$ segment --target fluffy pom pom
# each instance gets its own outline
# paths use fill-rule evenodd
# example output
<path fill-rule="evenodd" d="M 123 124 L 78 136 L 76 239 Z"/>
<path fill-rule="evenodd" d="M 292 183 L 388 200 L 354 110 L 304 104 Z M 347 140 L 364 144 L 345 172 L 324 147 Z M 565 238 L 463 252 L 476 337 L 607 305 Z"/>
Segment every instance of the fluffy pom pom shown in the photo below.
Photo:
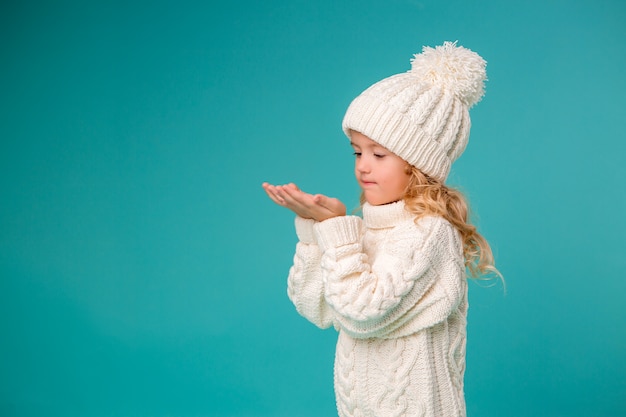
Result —
<path fill-rule="evenodd" d="M 473 51 L 456 45 L 456 42 L 445 42 L 442 46 L 433 48 L 425 46 L 421 54 L 415 54 L 411 62 L 412 68 L 409 72 L 416 75 L 421 80 L 430 82 L 434 85 L 439 85 L 443 88 L 453 92 L 458 98 L 470 107 L 479 102 L 484 94 L 484 82 L 486 78 L 486 61 Z"/>

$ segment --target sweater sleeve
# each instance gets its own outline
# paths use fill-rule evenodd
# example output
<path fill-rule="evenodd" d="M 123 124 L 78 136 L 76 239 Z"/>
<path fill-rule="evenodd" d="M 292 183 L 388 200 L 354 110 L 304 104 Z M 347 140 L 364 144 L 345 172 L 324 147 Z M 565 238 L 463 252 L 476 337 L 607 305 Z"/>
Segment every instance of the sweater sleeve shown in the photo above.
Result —
<path fill-rule="evenodd" d="M 321 260 L 326 300 L 335 312 L 335 317 L 340 327 L 354 337 L 362 338 L 375 337 L 395 337 L 415 332 L 434 325 L 446 319 L 457 306 L 464 295 L 464 269 L 458 233 L 448 222 L 440 218 L 426 218 L 417 225 L 413 221 L 396 226 L 379 244 L 376 259 L 370 260 L 363 250 L 362 240 L 359 234 L 361 218 L 349 217 L 329 219 L 314 226 L 322 254 Z"/>
<path fill-rule="evenodd" d="M 328 328 L 333 324 L 332 313 L 324 297 L 324 289 L 320 265 L 321 251 L 315 240 L 313 227 L 316 222 L 311 219 L 296 217 L 295 223 L 297 236 L 299 240 L 297 244 L 292 267 L 290 269 L 288 279 L 288 296 L 300 314 L 320 328 Z"/>

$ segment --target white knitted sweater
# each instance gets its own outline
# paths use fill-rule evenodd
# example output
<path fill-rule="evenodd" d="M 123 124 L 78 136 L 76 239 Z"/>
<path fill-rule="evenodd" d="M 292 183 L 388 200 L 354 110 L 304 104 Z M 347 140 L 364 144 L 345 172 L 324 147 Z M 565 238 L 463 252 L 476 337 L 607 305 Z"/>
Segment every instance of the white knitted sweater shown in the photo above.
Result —
<path fill-rule="evenodd" d="M 403 201 L 387 205 L 363 207 L 363 219 L 356 216 L 337 217 L 321 222 L 296 217 L 296 230 L 299 240 L 288 280 L 288 294 L 300 314 L 322 329 L 334 325 L 339 332 L 335 361 L 335 389 L 338 411 L 341 417 L 444 416 L 465 416 L 463 377 L 465 365 L 467 290 L 461 240 L 458 232 L 450 223 L 439 217 L 425 217 L 415 223 L 412 215 L 405 210 Z"/>

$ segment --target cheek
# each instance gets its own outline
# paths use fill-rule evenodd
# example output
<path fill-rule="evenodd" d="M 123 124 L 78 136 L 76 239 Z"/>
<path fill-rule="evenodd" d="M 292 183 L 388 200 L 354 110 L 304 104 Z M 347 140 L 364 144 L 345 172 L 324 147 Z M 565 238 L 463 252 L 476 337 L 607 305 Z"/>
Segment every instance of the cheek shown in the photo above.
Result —
<path fill-rule="evenodd" d="M 397 192 L 403 193 L 406 189 L 408 185 L 409 181 L 408 182 L 408 177 L 403 176 L 398 178 L 395 182 L 395 188 Z"/>
<path fill-rule="evenodd" d="M 390 172 L 390 177 L 397 188 L 405 189 L 408 184 L 411 176 L 407 174 L 406 169 L 406 165 L 407 164 L 404 163 L 395 165 Z"/>

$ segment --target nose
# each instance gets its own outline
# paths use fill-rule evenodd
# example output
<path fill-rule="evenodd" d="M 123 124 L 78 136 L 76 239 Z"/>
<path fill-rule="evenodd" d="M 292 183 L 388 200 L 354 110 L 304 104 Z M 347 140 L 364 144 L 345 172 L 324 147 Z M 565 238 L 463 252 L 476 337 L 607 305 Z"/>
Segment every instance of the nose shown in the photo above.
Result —
<path fill-rule="evenodd" d="M 370 162 L 369 162 L 367 157 L 363 155 L 360 156 L 360 157 L 356 159 L 355 164 L 356 170 L 361 173 L 366 173 L 370 172 Z"/>

